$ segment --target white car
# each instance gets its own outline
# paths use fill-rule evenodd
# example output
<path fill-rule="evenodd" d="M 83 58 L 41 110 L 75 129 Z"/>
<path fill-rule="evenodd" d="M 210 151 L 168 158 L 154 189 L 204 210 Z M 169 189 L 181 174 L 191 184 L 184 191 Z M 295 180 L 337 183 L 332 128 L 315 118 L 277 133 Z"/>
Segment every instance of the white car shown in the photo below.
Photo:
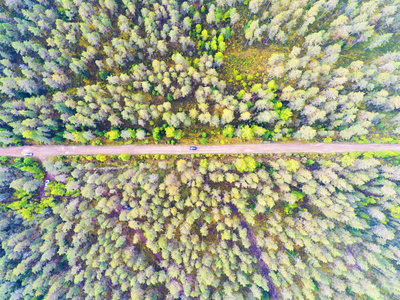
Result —
<path fill-rule="evenodd" d="M 50 182 L 50 180 L 46 180 L 45 183 L 45 188 L 44 186 L 45 190 Z"/>
<path fill-rule="evenodd" d="M 33 153 L 30 152 L 23 154 L 28 157 L 34 156 L 33 155 Z"/>

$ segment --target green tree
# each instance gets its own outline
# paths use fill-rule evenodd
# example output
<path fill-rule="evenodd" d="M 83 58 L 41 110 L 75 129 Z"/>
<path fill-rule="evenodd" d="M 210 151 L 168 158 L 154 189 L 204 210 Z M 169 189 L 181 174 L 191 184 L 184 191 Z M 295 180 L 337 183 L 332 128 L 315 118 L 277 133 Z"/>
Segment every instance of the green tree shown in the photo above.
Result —
<path fill-rule="evenodd" d="M 279 86 L 276 84 L 274 80 L 270 81 L 269 81 L 267 85 L 267 88 L 274 92 L 278 89 Z"/>
<path fill-rule="evenodd" d="M 66 192 L 65 184 L 64 184 L 60 182 L 53 182 L 49 184 L 49 187 L 51 195 L 60 196 L 64 196 Z"/>
<path fill-rule="evenodd" d="M 207 169 L 209 164 L 207 159 L 202 159 L 200 162 L 200 167 L 205 168 L 203 169 Z"/>
<path fill-rule="evenodd" d="M 223 41 L 219 43 L 218 48 L 218 49 L 221 53 L 225 51 L 226 50 L 226 46 L 225 41 L 224 43 Z"/>
<path fill-rule="evenodd" d="M 202 29 L 201 36 L 203 41 L 206 41 L 208 39 L 209 35 L 206 29 L 204 29 L 203 31 Z"/>
<path fill-rule="evenodd" d="M 174 101 L 174 98 L 172 94 L 168 93 L 167 96 L 167 100 L 171 102 Z"/>
<path fill-rule="evenodd" d="M 245 160 L 247 168 L 247 172 L 252 172 L 257 168 L 258 164 L 252 157 L 249 156 L 245 158 Z"/>
<path fill-rule="evenodd" d="M 196 32 L 196 33 L 200 34 L 202 30 L 202 28 L 201 24 L 197 24 L 195 28 Z"/>
<path fill-rule="evenodd" d="M 112 130 L 108 132 L 106 132 L 105 136 L 110 140 L 112 141 L 117 140 L 120 138 L 120 131 L 118 130 Z"/>
<path fill-rule="evenodd" d="M 159 140 L 162 138 L 161 133 L 162 133 L 162 129 L 158 127 L 156 127 L 152 129 L 152 133 L 154 140 L 158 141 Z"/>
<path fill-rule="evenodd" d="M 221 52 L 217 52 L 215 55 L 215 62 L 217 65 L 218 66 L 222 65 L 223 61 L 223 57 L 224 57 L 222 53 Z"/>
<path fill-rule="evenodd" d="M 210 46 L 213 51 L 216 51 L 218 49 L 217 40 L 214 38 L 211 42 Z"/>
<path fill-rule="evenodd" d="M 243 138 L 249 140 L 253 140 L 254 138 L 254 132 L 252 128 L 251 128 L 247 125 L 243 126 L 240 130 L 242 139 Z"/>
<path fill-rule="evenodd" d="M 166 137 L 171 138 L 173 138 L 175 133 L 175 128 L 173 127 L 169 127 L 165 128 Z"/>
<path fill-rule="evenodd" d="M 178 140 L 182 138 L 183 136 L 183 131 L 179 129 L 180 130 L 175 130 L 174 134 L 173 138 L 174 136 L 174 139 Z"/>
<path fill-rule="evenodd" d="M 252 129 L 255 135 L 260 136 L 262 136 L 268 131 L 264 128 L 256 125 L 252 125 Z"/>
<path fill-rule="evenodd" d="M 300 138 L 298 139 L 310 140 L 314 138 L 316 134 L 316 130 L 313 128 L 309 126 L 303 126 L 295 133 L 295 137 Z"/>
<path fill-rule="evenodd" d="M 235 166 L 238 172 L 252 172 L 257 168 L 258 164 L 252 157 L 247 157 L 243 159 L 241 158 L 240 158 L 235 161 Z"/>
<path fill-rule="evenodd" d="M 137 130 L 136 133 L 136 137 L 141 140 L 146 138 L 146 131 L 143 129 L 141 128 Z"/>
<path fill-rule="evenodd" d="M 245 172 L 247 168 L 247 167 L 246 163 L 244 159 L 237 159 L 235 163 L 235 168 L 236 166 L 237 171 L 241 172 Z"/>
<path fill-rule="evenodd" d="M 241 100 L 242 98 L 243 100 L 243 98 L 246 93 L 243 89 L 242 90 L 241 89 L 237 95 L 237 98 Z"/>
<path fill-rule="evenodd" d="M 136 131 L 133 129 L 129 128 L 129 129 L 124 130 L 121 132 L 121 136 L 123 139 L 136 138 Z"/>
<path fill-rule="evenodd" d="M 300 165 L 298 161 L 291 159 L 290 159 L 286 161 L 286 170 L 290 171 L 288 172 L 293 172 L 293 173 L 297 172 L 298 168 L 299 170 Z"/>
<path fill-rule="evenodd" d="M 292 112 L 289 108 L 286 108 L 282 110 L 281 111 L 279 114 L 281 119 L 284 121 L 288 120 L 291 116 L 292 118 L 293 113 Z"/>

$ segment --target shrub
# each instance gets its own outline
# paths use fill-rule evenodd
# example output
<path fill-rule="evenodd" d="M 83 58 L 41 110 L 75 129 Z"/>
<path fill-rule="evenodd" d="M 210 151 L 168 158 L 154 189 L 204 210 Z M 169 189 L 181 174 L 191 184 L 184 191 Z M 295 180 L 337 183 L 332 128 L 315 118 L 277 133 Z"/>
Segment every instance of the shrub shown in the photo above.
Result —
<path fill-rule="evenodd" d="M 130 154 L 126 153 L 122 153 L 118 158 L 123 161 L 127 161 L 130 160 L 131 156 Z"/>
<path fill-rule="evenodd" d="M 101 144 L 103 143 L 99 140 L 95 140 L 90 144 L 93 146 L 103 145 Z"/>
<path fill-rule="evenodd" d="M 234 137 L 235 130 L 233 126 L 231 125 L 226 125 L 222 133 L 222 134 L 224 137 L 228 137 L 230 138 Z"/>
<path fill-rule="evenodd" d="M 96 159 L 102 162 L 106 161 L 107 157 L 104 155 L 97 154 L 95 157 L 96 157 Z"/>
<path fill-rule="evenodd" d="M 206 145 L 208 143 L 208 139 L 206 138 L 202 138 L 200 141 L 201 144 Z"/>

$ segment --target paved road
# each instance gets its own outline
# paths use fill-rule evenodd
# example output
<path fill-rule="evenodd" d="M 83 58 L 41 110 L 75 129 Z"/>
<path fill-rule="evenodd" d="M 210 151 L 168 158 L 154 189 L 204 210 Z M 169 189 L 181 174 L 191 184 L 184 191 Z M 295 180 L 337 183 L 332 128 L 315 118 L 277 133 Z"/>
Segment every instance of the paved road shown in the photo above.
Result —
<path fill-rule="evenodd" d="M 32 146 L 16 147 L 0 148 L 0 156 L 24 156 L 25 153 L 31 152 L 35 155 L 33 156 L 43 160 L 51 156 L 66 155 L 78 155 L 113 154 L 118 155 L 122 153 L 137 154 L 180 154 L 209 153 L 214 154 L 219 153 L 223 154 L 258 153 L 333 153 L 356 152 L 367 152 L 388 150 L 391 151 L 400 151 L 400 144 L 368 144 L 346 143 L 327 143 L 307 144 L 295 143 L 287 144 L 271 143 L 269 144 L 242 144 L 220 145 L 198 146 L 196 151 L 189 150 L 189 146 L 177 145 L 145 145 L 99 146 Z"/>

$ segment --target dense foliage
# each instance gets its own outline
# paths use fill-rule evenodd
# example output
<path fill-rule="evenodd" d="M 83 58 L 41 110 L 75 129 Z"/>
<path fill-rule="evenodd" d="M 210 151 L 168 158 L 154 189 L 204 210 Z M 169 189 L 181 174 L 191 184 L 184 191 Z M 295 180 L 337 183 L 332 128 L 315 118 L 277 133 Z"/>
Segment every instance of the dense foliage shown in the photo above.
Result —
<path fill-rule="evenodd" d="M 400 297 L 400 234 L 400 155 L 396 153 L 374 153 L 321 156 L 317 155 L 233 156 L 169 156 L 131 156 L 127 153 L 110 157 L 104 155 L 56 158 L 41 163 L 33 158 L 0 158 L 0 299 L 267 299 L 392 299 Z M 317 0 L 216 0 L 212 1 L 138 0 L 0 0 L 0 142 L 2 146 L 28 144 L 125 142 L 167 142 L 173 144 L 182 139 L 195 143 L 207 144 L 212 137 L 222 141 L 233 138 L 244 140 L 265 139 L 337 140 L 387 138 L 399 140 L 400 126 L 400 40 L 400 0 Z"/>
<path fill-rule="evenodd" d="M 49 187 L 46 197 L 55 197 L 56 204 L 29 222 L 10 210 L 0 214 L 0 294 L 6 299 L 171 299 L 179 297 L 186 299 L 329 299 L 393 299 L 400 296 L 400 249 L 398 245 L 400 209 L 400 153 L 352 153 L 343 155 L 322 156 L 318 155 L 228 156 L 213 158 L 209 156 L 175 157 L 154 156 L 86 157 L 56 158 L 46 163 L 47 171 L 57 177 Z"/>
<path fill-rule="evenodd" d="M 41 197 L 41 191 L 43 195 L 43 180 L 46 174 L 45 173 L 40 162 L 30 157 L 20 158 L 14 158 L 0 157 L 0 210 L 11 209 L 19 212 L 24 217 L 33 220 L 34 214 L 42 212 L 44 209 L 53 205 L 53 197 L 45 198 Z"/>
<path fill-rule="evenodd" d="M 75 142 L 99 144 L 103 141 L 132 140 L 168 141 L 174 143 L 195 128 L 202 130 L 216 129 L 214 133 L 249 140 L 259 137 L 277 140 L 292 137 L 305 140 L 318 139 L 347 139 L 381 132 L 398 134 L 400 121 L 399 74 L 400 57 L 398 33 L 400 26 L 400 1 L 276 0 L 217 0 L 213 1 L 135 0 L 108 0 L 92 1 L 70 0 L 8 0 L 0 2 L 0 138 L 2 144 Z M 224 61 L 235 53 L 235 46 L 244 44 L 250 49 L 256 47 L 260 54 L 267 54 L 260 73 L 246 75 L 231 69 L 224 69 Z M 202 136 L 201 143 L 205 144 L 209 141 Z"/>

